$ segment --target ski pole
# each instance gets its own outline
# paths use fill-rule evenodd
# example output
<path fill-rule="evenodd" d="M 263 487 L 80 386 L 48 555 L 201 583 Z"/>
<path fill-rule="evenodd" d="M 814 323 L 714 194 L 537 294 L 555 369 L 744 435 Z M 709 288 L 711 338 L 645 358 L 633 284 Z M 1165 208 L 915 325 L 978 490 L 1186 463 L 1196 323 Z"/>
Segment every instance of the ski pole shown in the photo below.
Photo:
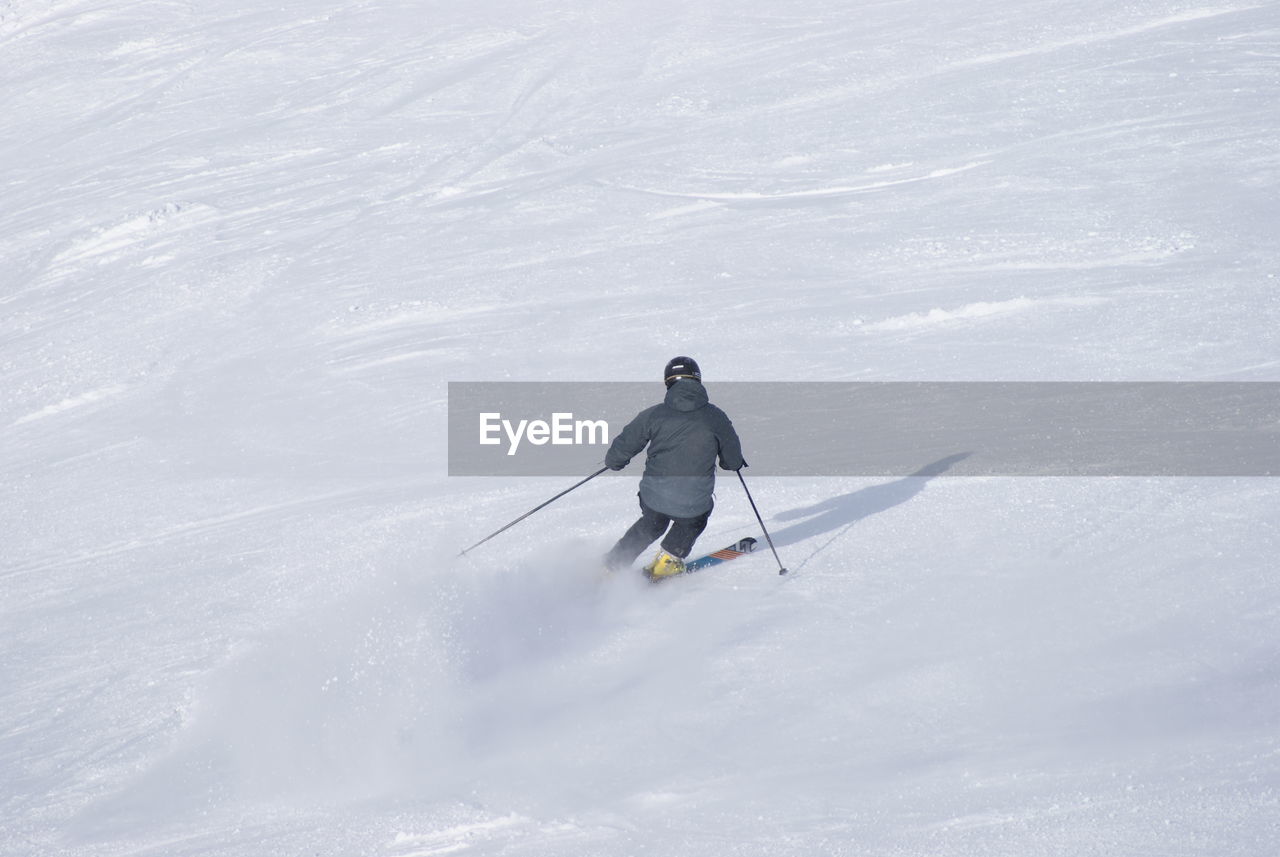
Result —
<path fill-rule="evenodd" d="M 504 526 L 475 544 L 460 552 L 458 556 L 464 556 L 470 551 L 510 528 L 526 518 L 606 471 L 609 467 L 602 467 L 601 469 L 593 473 L 572 486 L 557 494 Z"/>
<path fill-rule="evenodd" d="M 772 552 L 779 566 L 779 575 L 785 575 L 789 572 L 782 564 L 770 535 L 765 525 L 742 475 L 740 468 L 737 472 L 747 497 L 760 525 Z"/>

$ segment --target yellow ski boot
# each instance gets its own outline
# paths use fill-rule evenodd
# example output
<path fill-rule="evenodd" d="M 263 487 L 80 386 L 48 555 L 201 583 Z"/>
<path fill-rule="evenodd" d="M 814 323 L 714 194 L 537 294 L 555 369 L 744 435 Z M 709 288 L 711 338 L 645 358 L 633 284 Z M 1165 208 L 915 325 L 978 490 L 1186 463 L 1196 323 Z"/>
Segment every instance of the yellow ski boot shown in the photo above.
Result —
<path fill-rule="evenodd" d="M 653 561 L 644 568 L 645 575 L 652 580 L 658 580 L 680 574 L 685 571 L 685 564 L 683 560 L 661 549 L 655 557 Z"/>

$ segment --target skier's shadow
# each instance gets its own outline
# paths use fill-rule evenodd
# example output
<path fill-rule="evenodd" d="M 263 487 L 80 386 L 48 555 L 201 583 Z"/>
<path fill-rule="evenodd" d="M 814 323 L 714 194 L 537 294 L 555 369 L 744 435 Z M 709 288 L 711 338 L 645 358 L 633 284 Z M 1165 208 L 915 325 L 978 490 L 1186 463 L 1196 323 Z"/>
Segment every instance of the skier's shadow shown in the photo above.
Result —
<path fill-rule="evenodd" d="M 803 519 L 773 533 L 773 541 L 778 548 L 799 543 L 823 534 L 834 532 L 833 536 L 817 548 L 796 567 L 801 567 L 841 536 L 847 529 L 858 521 L 908 501 L 924 489 L 929 480 L 945 472 L 972 454 L 967 452 L 951 455 L 926 465 L 910 475 L 891 482 L 872 486 L 847 494 L 831 498 L 813 505 L 789 510 L 776 515 L 775 519 L 785 521 Z"/>

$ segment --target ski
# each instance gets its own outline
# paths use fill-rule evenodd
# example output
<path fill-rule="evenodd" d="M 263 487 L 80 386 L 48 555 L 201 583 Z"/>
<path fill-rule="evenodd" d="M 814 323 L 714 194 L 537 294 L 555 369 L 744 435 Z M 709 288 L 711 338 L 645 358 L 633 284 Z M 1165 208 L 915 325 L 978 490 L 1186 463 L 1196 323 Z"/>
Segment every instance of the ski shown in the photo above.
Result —
<path fill-rule="evenodd" d="M 685 574 L 732 560 L 754 551 L 756 544 L 756 539 L 752 537 L 746 537 L 724 548 L 692 560 L 686 563 Z"/>
<path fill-rule="evenodd" d="M 752 537 L 746 537 L 735 542 L 729 546 L 688 561 L 682 573 L 668 577 L 656 577 L 646 574 L 652 582 L 658 582 L 702 570 L 740 557 L 754 551 L 756 544 L 756 539 Z"/>

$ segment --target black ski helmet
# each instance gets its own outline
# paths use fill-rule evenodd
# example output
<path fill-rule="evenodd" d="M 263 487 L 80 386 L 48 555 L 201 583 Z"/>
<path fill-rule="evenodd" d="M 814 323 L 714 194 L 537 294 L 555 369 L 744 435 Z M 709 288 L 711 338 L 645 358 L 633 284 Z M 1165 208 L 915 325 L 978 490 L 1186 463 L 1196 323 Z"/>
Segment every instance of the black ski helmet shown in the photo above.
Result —
<path fill-rule="evenodd" d="M 694 359 L 686 356 L 678 356 L 671 359 L 666 365 L 664 372 L 664 380 L 666 387 L 670 388 L 677 379 L 684 378 L 690 378 L 701 382 L 700 368 Z"/>

